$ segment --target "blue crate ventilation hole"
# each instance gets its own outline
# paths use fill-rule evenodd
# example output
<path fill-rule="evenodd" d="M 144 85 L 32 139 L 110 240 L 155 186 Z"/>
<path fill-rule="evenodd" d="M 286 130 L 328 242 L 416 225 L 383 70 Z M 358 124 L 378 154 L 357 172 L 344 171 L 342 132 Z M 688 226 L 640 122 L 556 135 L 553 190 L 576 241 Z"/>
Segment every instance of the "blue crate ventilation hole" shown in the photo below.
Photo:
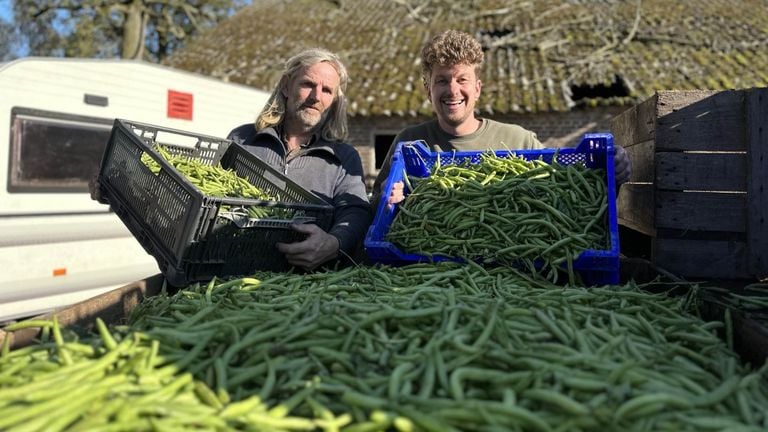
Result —
<path fill-rule="evenodd" d="M 573 148 L 522 150 L 498 150 L 494 153 L 500 157 L 515 155 L 530 160 L 541 158 L 544 162 L 551 163 L 556 154 L 558 163 L 565 165 L 583 162 L 588 169 L 606 169 L 607 192 L 608 196 L 607 228 L 609 239 L 609 248 L 605 250 L 585 250 L 574 260 L 573 267 L 587 286 L 619 284 L 619 246 L 614 165 L 613 161 L 615 152 L 612 134 L 606 133 L 593 133 L 584 135 L 578 146 Z M 389 175 L 382 187 L 381 200 L 377 203 L 373 203 L 377 208 L 373 223 L 367 233 L 364 243 L 367 254 L 373 262 L 392 265 L 403 265 L 420 262 L 458 261 L 457 258 L 429 256 L 405 252 L 384 239 L 397 212 L 397 206 L 388 207 L 386 201 L 392 190 L 394 183 L 403 181 L 404 174 L 415 177 L 427 177 L 438 160 L 443 165 L 466 161 L 476 164 L 480 162 L 483 151 L 444 152 L 431 152 L 424 141 L 398 142 L 393 156 Z"/>

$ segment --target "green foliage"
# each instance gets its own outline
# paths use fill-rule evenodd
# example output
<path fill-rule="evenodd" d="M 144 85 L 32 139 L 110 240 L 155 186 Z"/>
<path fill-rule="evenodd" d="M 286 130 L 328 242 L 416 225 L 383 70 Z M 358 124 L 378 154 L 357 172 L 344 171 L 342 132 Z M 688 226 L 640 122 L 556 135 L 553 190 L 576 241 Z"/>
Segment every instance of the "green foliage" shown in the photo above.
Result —
<path fill-rule="evenodd" d="M 246 4 L 246 0 L 190 0 L 182 2 L 171 0 L 124 0 L 116 1 L 94 0 L 19 0 L 14 3 L 14 22 L 12 26 L 22 35 L 30 55 L 62 57 L 108 58 L 117 57 L 141 59 L 158 62 L 169 55 L 191 37 L 213 27 L 219 22 L 227 18 Z M 0 38 L 0 56 L 2 53 L 4 39 Z"/>

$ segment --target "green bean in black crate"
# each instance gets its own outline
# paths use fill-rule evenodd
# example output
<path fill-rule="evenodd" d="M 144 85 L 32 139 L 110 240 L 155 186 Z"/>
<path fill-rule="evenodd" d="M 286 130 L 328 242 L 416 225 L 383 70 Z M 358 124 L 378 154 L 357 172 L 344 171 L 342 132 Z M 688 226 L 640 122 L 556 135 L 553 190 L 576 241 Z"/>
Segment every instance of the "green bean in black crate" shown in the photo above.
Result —
<path fill-rule="evenodd" d="M 239 176 L 232 170 L 224 168 L 220 165 L 209 165 L 190 157 L 179 154 L 172 154 L 159 145 L 154 147 L 162 157 L 205 195 L 215 197 L 225 197 L 244 198 L 268 201 L 280 201 L 280 196 L 271 196 L 264 191 L 253 185 L 245 178 Z M 276 207 L 270 207 L 250 206 L 247 210 L 248 216 L 252 218 L 265 218 L 269 217 L 276 218 L 292 216 L 293 212 Z M 162 166 L 145 152 L 140 159 L 155 175 L 159 172 Z"/>
<path fill-rule="evenodd" d="M 525 431 L 666 430 L 685 431 L 722 430 L 759 431 L 768 428 L 768 384 L 765 367 L 753 371 L 742 365 L 715 333 L 722 323 L 705 322 L 687 313 L 682 299 L 644 291 L 634 284 L 590 288 L 564 287 L 505 268 L 483 269 L 477 265 L 415 264 L 399 268 L 365 267 L 305 275 L 261 273 L 248 278 L 191 286 L 172 296 L 153 297 L 135 309 L 130 326 L 160 341 L 162 355 L 219 392 L 227 392 L 234 400 L 256 394 L 270 406 L 283 406 L 292 417 L 321 416 L 346 430 L 518 430 Z"/>
<path fill-rule="evenodd" d="M 520 263 L 533 270 L 536 259 L 544 260 L 549 278 L 556 279 L 559 266 L 566 262 L 573 283 L 572 261 L 583 251 L 589 249 L 606 249 L 608 245 L 607 218 L 607 194 L 604 169 L 587 169 L 581 162 L 569 165 L 549 164 L 538 159 L 529 161 L 517 156 L 502 157 L 487 151 L 477 164 L 466 162 L 449 165 L 436 164 L 429 177 L 408 179 L 412 190 L 401 205 L 385 238 L 406 252 L 505 263 Z"/>

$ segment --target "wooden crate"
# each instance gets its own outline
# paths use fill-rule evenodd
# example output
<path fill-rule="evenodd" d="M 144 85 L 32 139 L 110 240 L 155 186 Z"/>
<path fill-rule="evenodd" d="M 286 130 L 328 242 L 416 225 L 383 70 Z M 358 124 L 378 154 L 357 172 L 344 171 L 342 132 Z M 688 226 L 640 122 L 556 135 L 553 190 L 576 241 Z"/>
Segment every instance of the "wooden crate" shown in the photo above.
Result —
<path fill-rule="evenodd" d="M 768 141 L 768 87 L 727 91 L 662 91 L 614 118 L 611 125 L 616 144 L 624 146 L 633 162 L 633 176 L 619 191 L 618 224 L 652 237 L 650 259 L 658 267 L 687 278 L 720 278 L 724 279 L 763 278 L 768 276 Z"/>
<path fill-rule="evenodd" d="M 62 327 L 77 326 L 83 329 L 93 329 L 97 317 L 102 319 L 106 324 L 124 324 L 132 310 L 146 298 L 156 295 L 162 291 L 165 280 L 161 273 L 141 280 L 132 282 L 126 285 L 81 302 L 34 318 L 45 319 L 51 319 L 55 316 Z M 35 339 L 40 334 L 41 328 L 32 327 L 8 333 L 0 328 L 0 347 L 4 343 L 6 338 L 10 338 L 9 347 L 15 349 L 32 344 Z M 168 286 L 169 292 L 173 292 L 173 288 Z"/>

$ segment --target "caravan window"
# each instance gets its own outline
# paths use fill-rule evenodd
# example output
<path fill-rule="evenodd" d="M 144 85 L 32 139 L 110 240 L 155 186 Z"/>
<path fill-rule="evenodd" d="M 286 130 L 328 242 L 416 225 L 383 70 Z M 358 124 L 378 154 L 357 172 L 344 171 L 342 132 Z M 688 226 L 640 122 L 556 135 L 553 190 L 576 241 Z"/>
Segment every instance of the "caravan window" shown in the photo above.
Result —
<path fill-rule="evenodd" d="M 84 192 L 88 190 L 88 181 L 96 174 L 111 131 L 112 120 L 91 118 L 54 113 L 26 110 L 15 108 L 12 115 L 11 164 L 9 183 L 9 192 Z"/>

